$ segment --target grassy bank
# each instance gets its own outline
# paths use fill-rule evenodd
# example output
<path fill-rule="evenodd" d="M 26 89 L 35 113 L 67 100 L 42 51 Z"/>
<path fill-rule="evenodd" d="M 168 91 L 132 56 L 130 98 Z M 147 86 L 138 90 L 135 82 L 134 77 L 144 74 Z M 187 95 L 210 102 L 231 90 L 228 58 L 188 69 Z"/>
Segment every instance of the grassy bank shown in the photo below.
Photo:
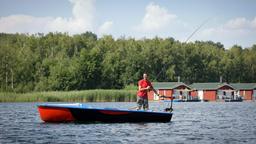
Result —
<path fill-rule="evenodd" d="M 82 91 L 71 91 L 65 92 L 61 91 L 47 92 L 41 92 L 21 93 L 10 93 L 0 92 L 0 102 L 128 102 L 135 101 L 136 99 L 136 90 L 86 90 Z"/>

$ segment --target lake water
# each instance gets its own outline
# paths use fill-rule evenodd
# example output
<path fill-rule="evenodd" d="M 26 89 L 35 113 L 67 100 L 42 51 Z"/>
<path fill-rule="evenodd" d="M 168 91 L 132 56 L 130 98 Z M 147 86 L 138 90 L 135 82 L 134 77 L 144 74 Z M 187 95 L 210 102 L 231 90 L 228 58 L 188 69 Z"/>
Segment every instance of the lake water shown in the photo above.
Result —
<path fill-rule="evenodd" d="M 129 144 L 134 143 L 148 144 L 163 143 L 169 144 L 170 143 L 228 143 L 232 144 L 237 143 L 247 143 L 256 144 L 256 102 L 224 103 L 225 102 L 211 103 L 192 102 L 190 103 L 174 103 L 174 114 L 171 122 L 167 123 L 130 123 L 108 124 L 101 123 L 99 124 L 78 124 L 74 123 L 52 124 L 42 122 L 39 116 L 36 105 L 39 103 L 0 103 L 0 144 L 11 143 L 89 143 L 96 144 L 109 143 L 113 144 L 125 143 Z M 136 103 L 86 103 L 93 106 L 102 107 L 129 108 L 134 107 Z M 166 103 L 153 102 L 155 103 L 150 103 L 151 109 L 156 110 L 161 110 L 168 104 Z"/>

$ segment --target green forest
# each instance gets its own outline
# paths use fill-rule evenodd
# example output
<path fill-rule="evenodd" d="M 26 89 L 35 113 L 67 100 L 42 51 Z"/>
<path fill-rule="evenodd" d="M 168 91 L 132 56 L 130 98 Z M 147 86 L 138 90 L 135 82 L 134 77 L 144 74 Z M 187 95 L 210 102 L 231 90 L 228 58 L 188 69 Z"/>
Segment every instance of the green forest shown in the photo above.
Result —
<path fill-rule="evenodd" d="M 138 39 L 127 37 L 114 38 L 110 35 L 106 35 L 99 38 L 96 34 L 90 32 L 74 35 L 70 35 L 67 33 L 57 33 L 39 34 L 12 34 L 0 33 L 0 91 L 7 92 L 55 91 L 85 90 L 90 89 L 121 89 L 133 85 L 137 85 L 137 81 L 141 78 L 144 72 L 148 73 L 150 81 L 162 82 L 177 81 L 179 75 L 181 81 L 190 84 L 194 82 L 218 82 L 221 75 L 224 82 L 255 82 L 256 78 L 256 44 L 250 47 L 246 48 L 236 45 L 226 49 L 220 42 L 204 41 L 198 41 L 186 43 L 178 41 L 171 37 L 167 38 L 163 38 L 157 37 L 149 39 Z"/>

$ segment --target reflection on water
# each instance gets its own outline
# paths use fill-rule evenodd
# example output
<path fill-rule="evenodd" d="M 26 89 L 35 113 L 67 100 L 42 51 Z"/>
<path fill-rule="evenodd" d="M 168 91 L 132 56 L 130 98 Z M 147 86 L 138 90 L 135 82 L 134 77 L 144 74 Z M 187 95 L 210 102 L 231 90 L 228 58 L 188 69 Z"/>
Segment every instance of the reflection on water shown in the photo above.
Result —
<path fill-rule="evenodd" d="M 41 121 L 36 107 L 37 103 L 0 103 L 0 143 L 83 143 L 130 143 L 153 143 L 151 144 L 160 143 L 252 143 L 252 144 L 256 143 L 256 102 L 226 103 L 204 103 L 196 102 L 194 103 L 174 103 L 174 113 L 172 122 L 166 123 L 139 123 L 101 124 L 103 123 L 93 124 L 82 124 L 70 123 L 54 124 L 44 123 Z M 130 108 L 135 106 L 135 103 L 89 103 L 90 105 L 100 107 Z M 162 110 L 168 104 L 155 102 L 150 104 L 152 110 Z"/>

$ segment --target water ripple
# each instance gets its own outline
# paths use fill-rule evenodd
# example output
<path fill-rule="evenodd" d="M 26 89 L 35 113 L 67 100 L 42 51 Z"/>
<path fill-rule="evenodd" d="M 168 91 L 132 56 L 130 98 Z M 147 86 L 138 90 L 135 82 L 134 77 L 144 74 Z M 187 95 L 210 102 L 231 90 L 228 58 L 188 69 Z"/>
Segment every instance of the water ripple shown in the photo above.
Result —
<path fill-rule="evenodd" d="M 127 144 L 133 143 L 144 144 L 144 143 L 151 144 L 159 143 L 163 144 L 176 143 L 236 143 L 247 143 L 252 144 L 256 143 L 256 106 L 255 102 L 243 102 L 241 103 L 174 103 L 174 113 L 172 122 L 166 123 L 142 123 L 100 124 L 79 124 L 75 123 L 57 124 L 52 124 L 44 123 L 40 120 L 36 105 L 38 103 L 0 103 L 0 143 L 68 143 L 76 143 L 81 144 L 86 143 L 101 144 L 108 143 L 118 144 L 122 143 Z M 89 103 L 94 106 L 103 107 L 128 108 L 133 107 L 136 103 Z M 165 104 L 154 103 L 150 103 L 151 109 L 163 109 Z"/>

